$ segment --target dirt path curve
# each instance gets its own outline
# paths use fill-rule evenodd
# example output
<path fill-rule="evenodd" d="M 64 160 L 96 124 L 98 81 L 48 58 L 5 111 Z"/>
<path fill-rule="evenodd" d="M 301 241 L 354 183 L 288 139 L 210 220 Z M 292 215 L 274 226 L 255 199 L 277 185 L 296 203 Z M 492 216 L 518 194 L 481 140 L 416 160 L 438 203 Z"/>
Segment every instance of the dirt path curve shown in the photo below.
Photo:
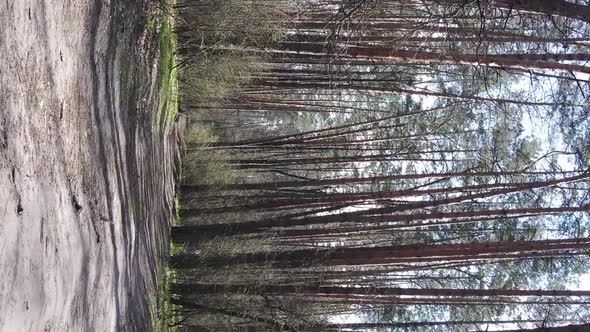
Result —
<path fill-rule="evenodd" d="M 69 0 L 0 0 L 0 331 L 99 331 L 146 330 L 148 297 L 154 286 L 154 265 L 162 248 L 160 244 L 170 216 L 174 190 L 173 179 L 177 137 L 176 128 L 165 130 L 153 129 L 152 106 L 156 98 L 153 47 L 147 44 L 143 28 L 147 4 L 140 1 Z"/>

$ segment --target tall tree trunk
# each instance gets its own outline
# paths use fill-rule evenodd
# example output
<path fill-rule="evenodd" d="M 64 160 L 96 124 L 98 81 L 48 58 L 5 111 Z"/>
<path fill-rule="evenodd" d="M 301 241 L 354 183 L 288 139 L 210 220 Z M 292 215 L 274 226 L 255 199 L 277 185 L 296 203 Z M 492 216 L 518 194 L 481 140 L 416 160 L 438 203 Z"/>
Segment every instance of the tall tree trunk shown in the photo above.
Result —
<path fill-rule="evenodd" d="M 547 14 L 547 15 L 560 16 L 580 20 L 590 23 L 590 7 L 586 5 L 578 4 L 569 1 L 561 0 L 496 0 L 495 2 L 496 6 L 508 9 Z"/>
<path fill-rule="evenodd" d="M 503 330 L 498 332 L 586 332 L 590 331 L 590 324 L 583 324 L 581 325 L 572 325 L 553 327 L 541 327 L 530 329 L 519 329 Z"/>
<path fill-rule="evenodd" d="M 496 254 L 504 254 L 517 253 L 524 258 L 529 253 L 533 254 L 574 249 L 581 249 L 590 247 L 590 239 L 560 239 L 558 240 L 519 241 L 505 241 L 470 243 L 460 243 L 427 245 L 421 244 L 378 247 L 366 247 L 326 249 L 301 249 L 289 251 L 244 253 L 231 256 L 221 256 L 210 259 L 203 259 L 197 255 L 186 254 L 171 256 L 170 261 L 171 266 L 178 269 L 189 268 L 197 268 L 201 266 L 220 266 L 236 264 L 268 264 L 279 267 L 294 268 L 309 266 L 352 266 L 388 264 L 399 262 L 411 262 L 416 261 L 481 259 L 494 258 Z"/>
<path fill-rule="evenodd" d="M 306 286 L 286 285 L 277 286 L 275 285 L 259 285 L 254 288 L 258 294 L 302 294 L 306 296 L 323 295 L 350 295 L 373 296 L 422 296 L 445 297 L 527 297 L 586 297 L 590 296 L 590 291 L 578 290 L 535 290 L 513 289 L 500 289 L 502 288 L 491 289 L 424 288 L 375 287 L 330 286 L 310 285 Z M 242 293 L 245 289 L 243 285 L 229 285 L 185 284 L 171 284 L 171 291 L 178 294 L 208 294 L 213 289 L 221 293 Z"/>
<path fill-rule="evenodd" d="M 551 70 L 569 72 L 571 71 L 585 73 L 590 73 L 590 66 L 561 63 L 557 61 L 586 61 L 590 60 L 590 54 L 585 53 L 569 54 L 554 53 L 534 54 L 525 53 L 513 54 L 489 54 L 485 55 L 473 54 L 467 54 L 437 53 L 425 51 L 404 50 L 388 47 L 373 46 L 371 47 L 348 47 L 338 55 L 353 58 L 365 58 L 384 59 L 396 61 L 436 64 L 460 64 L 478 66 L 483 66 L 502 69 L 509 69 L 513 68 L 522 69 L 534 69 Z M 319 54 L 324 51 L 324 45 L 319 43 L 286 43 L 281 43 L 281 47 L 286 50 L 298 52 L 306 52 Z"/>

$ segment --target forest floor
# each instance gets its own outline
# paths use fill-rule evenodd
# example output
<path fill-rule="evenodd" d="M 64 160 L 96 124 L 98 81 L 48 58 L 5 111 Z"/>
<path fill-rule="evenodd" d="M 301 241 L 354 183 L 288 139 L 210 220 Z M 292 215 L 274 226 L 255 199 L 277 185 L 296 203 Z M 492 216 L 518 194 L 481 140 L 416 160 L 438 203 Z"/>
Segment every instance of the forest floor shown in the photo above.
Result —
<path fill-rule="evenodd" d="M 175 179 L 179 161 L 178 143 L 186 125 L 176 120 L 175 88 L 173 42 L 169 35 L 170 19 L 151 1 L 65 0 L 41 0 L 19 1 L 1 0 L 0 6 L 0 170 L 0 331 L 145 331 L 150 329 L 162 260 L 168 249 L 168 228 L 175 209 Z"/>

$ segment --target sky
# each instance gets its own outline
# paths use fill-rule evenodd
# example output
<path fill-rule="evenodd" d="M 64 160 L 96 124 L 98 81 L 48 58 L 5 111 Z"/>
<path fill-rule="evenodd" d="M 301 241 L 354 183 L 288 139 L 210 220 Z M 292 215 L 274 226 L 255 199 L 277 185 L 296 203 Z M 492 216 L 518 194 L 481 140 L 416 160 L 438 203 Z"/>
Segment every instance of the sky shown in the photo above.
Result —
<path fill-rule="evenodd" d="M 528 112 L 523 112 L 521 123 L 523 130 L 521 134 L 521 138 L 534 138 L 541 144 L 542 150 L 547 151 L 550 149 L 565 149 L 566 145 L 562 140 L 561 135 L 552 132 L 546 121 L 532 116 Z M 572 284 L 568 288 L 574 290 L 590 290 L 590 272 L 580 275 L 579 284 Z M 331 321 L 337 323 L 356 323 L 361 322 L 361 316 L 356 315 L 340 315 L 332 317 Z M 424 109 L 432 107 L 438 98 L 412 95 L 412 99 L 416 102 L 421 102 Z M 572 162 L 568 157 L 563 156 L 557 159 L 564 170 L 572 170 L 576 168 Z M 523 79 L 515 88 L 526 92 L 530 92 L 531 87 L 530 83 L 527 79 Z M 489 331 L 506 329 L 512 327 L 505 325 L 501 326 L 489 326 Z M 589 75 L 579 76 L 581 75 L 575 75 L 588 81 Z M 548 140 L 552 138 L 553 143 Z M 549 112 L 552 110 L 545 110 Z"/>

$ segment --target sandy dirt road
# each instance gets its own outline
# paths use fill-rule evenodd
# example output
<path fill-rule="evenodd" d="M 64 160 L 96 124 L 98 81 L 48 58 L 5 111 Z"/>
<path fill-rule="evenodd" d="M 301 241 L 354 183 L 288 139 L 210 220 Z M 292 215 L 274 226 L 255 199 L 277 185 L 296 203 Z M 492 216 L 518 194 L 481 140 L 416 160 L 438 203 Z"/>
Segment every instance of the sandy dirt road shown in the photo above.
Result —
<path fill-rule="evenodd" d="M 139 1 L 73 0 L 0 0 L 0 331 L 145 331 L 147 320 L 148 294 L 154 289 L 154 265 L 162 250 L 162 234 L 166 234 L 174 193 L 173 177 L 176 157 L 177 128 L 153 128 L 153 106 L 157 96 L 154 73 L 157 56 L 144 29 L 145 16 L 150 3 Z"/>

